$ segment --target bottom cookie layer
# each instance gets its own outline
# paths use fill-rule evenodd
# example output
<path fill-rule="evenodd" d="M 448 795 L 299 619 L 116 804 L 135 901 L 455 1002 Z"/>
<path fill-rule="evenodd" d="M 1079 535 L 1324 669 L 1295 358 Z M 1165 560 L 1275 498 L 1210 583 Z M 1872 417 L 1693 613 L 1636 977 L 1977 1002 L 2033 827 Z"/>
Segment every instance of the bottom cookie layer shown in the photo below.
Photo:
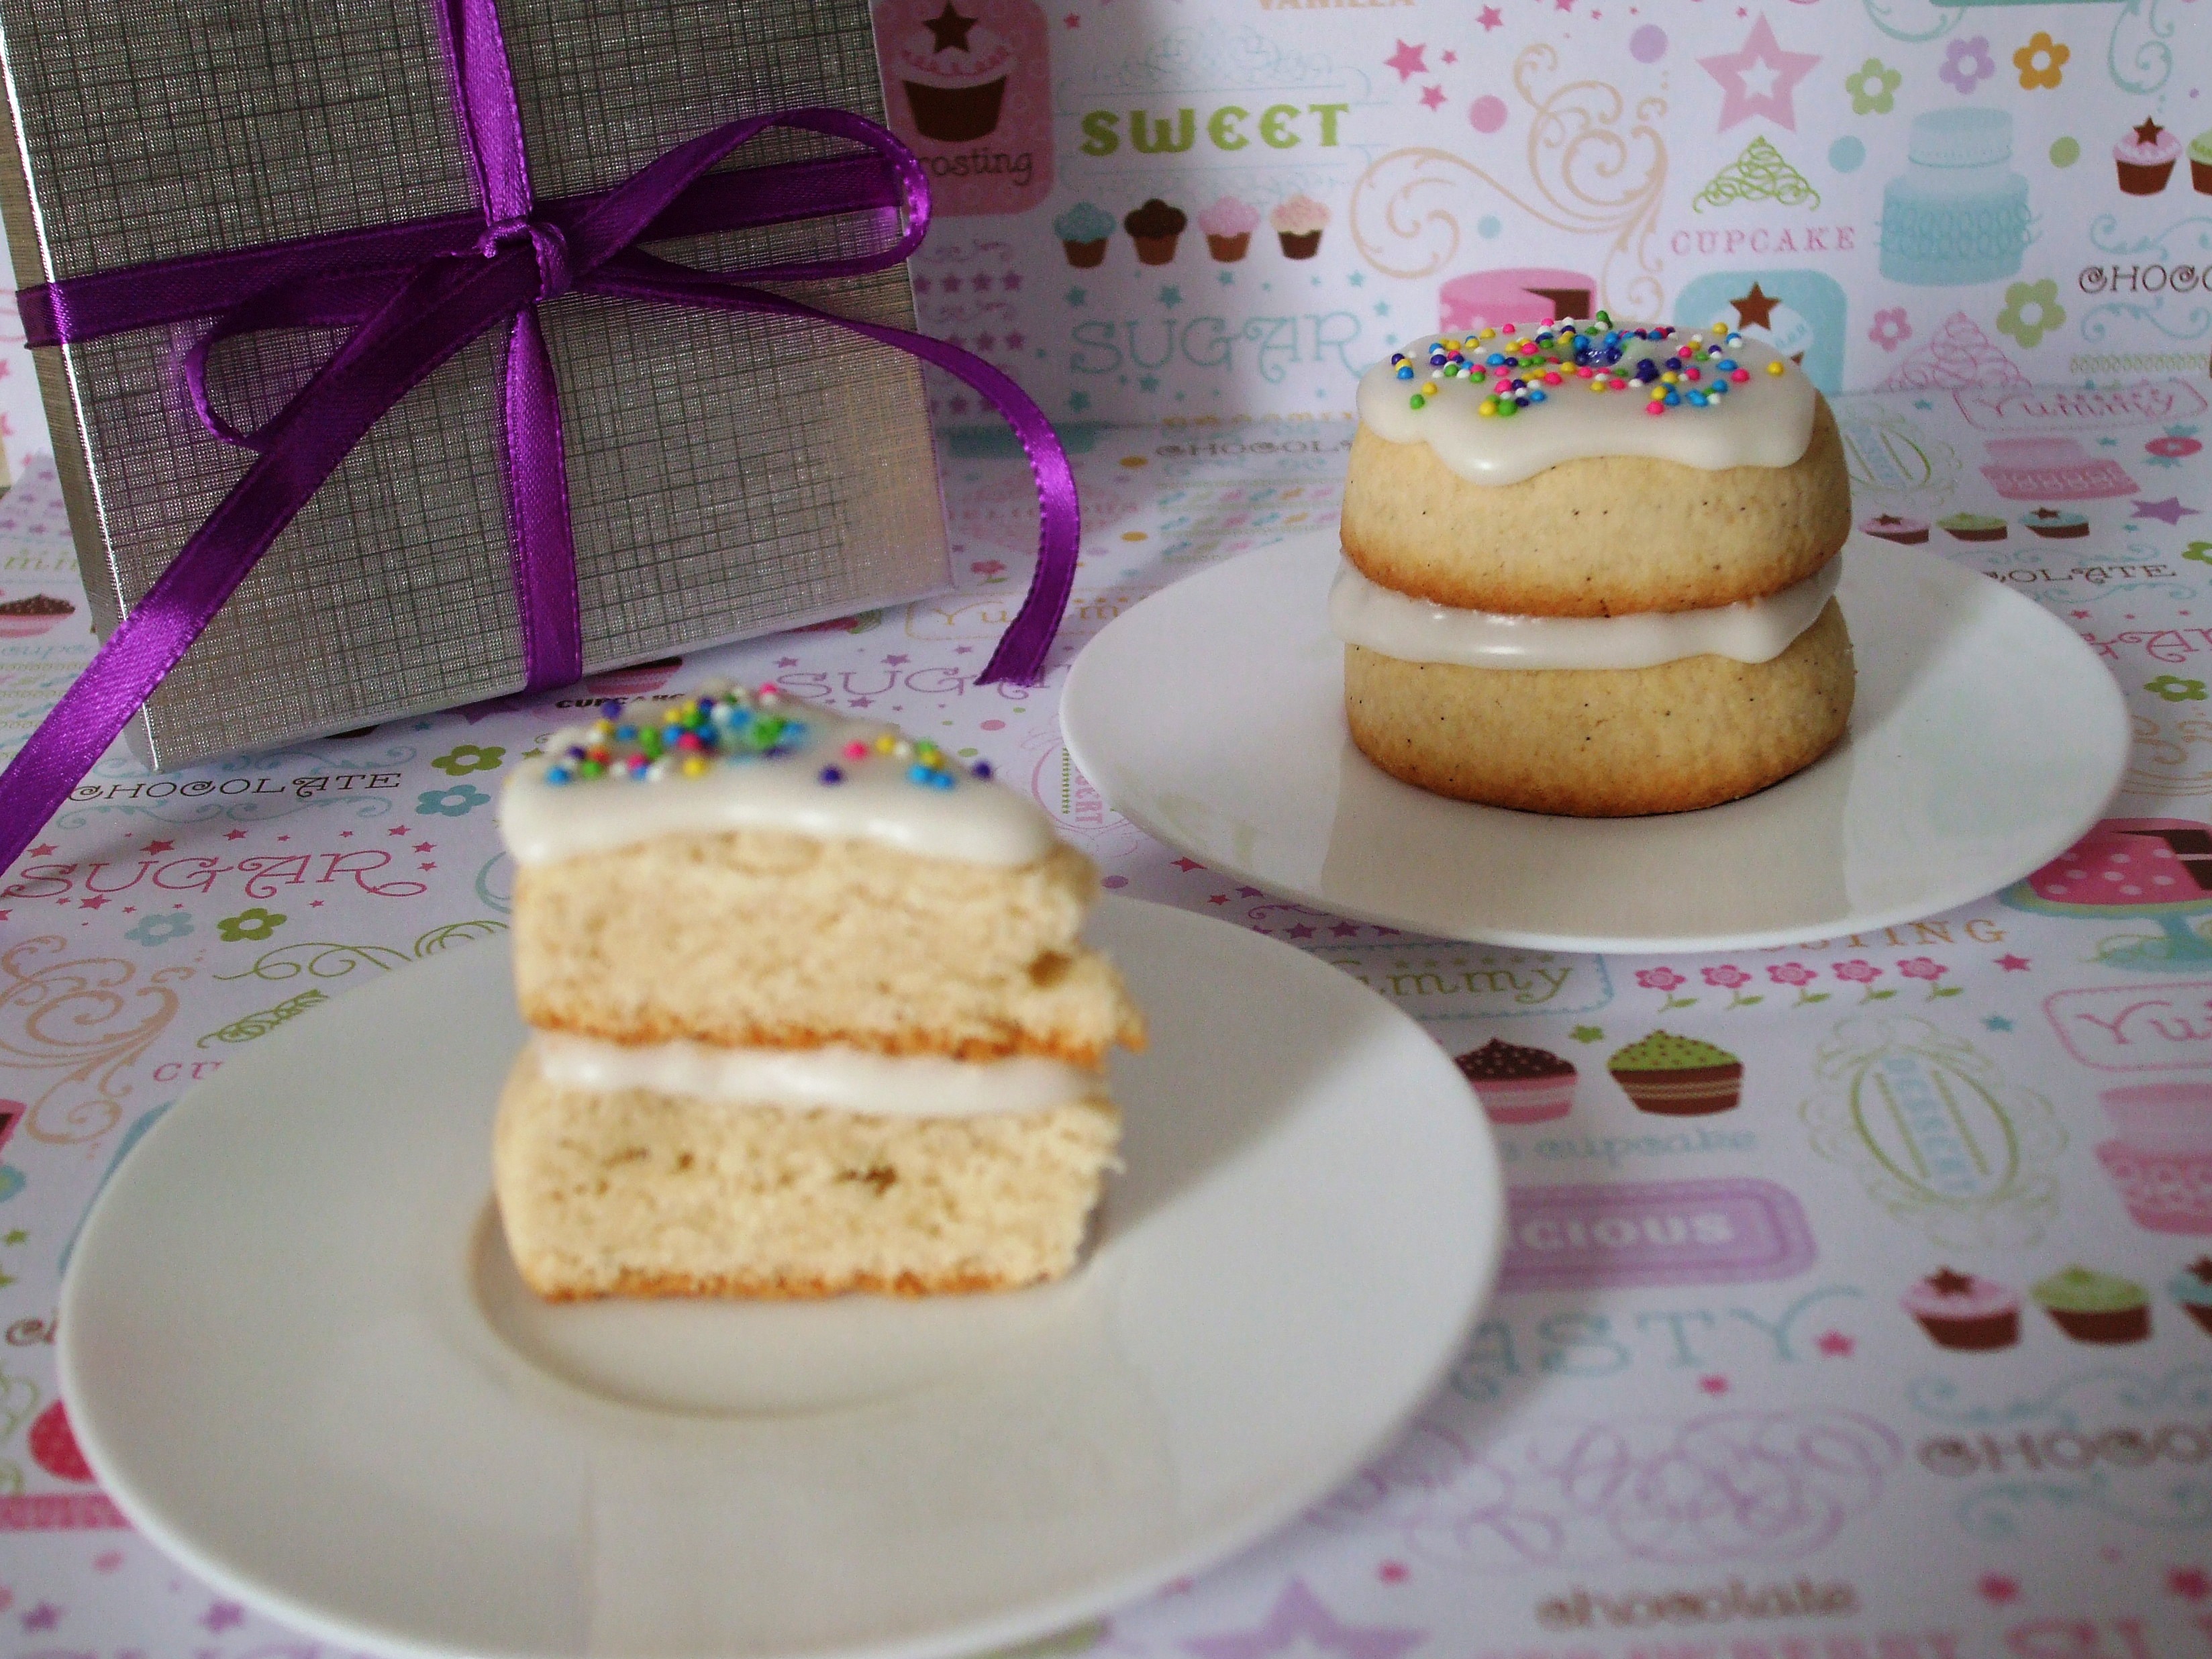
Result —
<path fill-rule="evenodd" d="M 1041 1111 L 963 1118 L 904 1118 L 716 1103 L 638 1090 L 597 1092 L 550 1085 L 526 1052 L 507 1080 L 495 1133 L 495 1185 L 510 1253 L 526 1283 L 548 1300 L 629 1297 L 814 1297 L 858 1291 L 915 1295 L 1012 1288 L 1063 1276 L 1073 1264 L 1119 1134 L 1119 1114 L 1105 1100 L 1085 1100 Z"/>
<path fill-rule="evenodd" d="M 1387 773 L 1437 794 L 1525 811 L 1587 817 L 1628 816 L 1696 810 L 1750 794 L 1809 766 L 1844 735 L 1855 690 L 1850 643 L 1839 607 L 1832 599 L 1814 623 L 1778 659 L 1755 665 L 1705 654 L 1638 670 L 1498 670 L 1404 661 L 1355 646 L 1346 647 L 1346 706 L 1351 732 L 1358 748 Z"/>

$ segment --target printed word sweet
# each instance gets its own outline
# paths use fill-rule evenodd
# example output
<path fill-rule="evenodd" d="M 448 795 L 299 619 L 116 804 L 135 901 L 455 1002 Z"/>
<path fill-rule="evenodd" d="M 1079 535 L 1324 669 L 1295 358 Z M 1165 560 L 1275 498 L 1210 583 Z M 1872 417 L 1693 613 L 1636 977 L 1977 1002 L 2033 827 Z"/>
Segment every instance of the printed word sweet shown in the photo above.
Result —
<path fill-rule="evenodd" d="M 2116 264 L 2087 266 L 2078 274 L 2077 283 L 2082 292 L 2089 294 L 2116 293 L 2156 293 L 2163 291 L 2189 292 L 2212 278 L 2212 272 L 2191 265 L 2135 264 L 2124 266 Z"/>
<path fill-rule="evenodd" d="M 1686 228 L 1674 232 L 1670 240 L 1671 251 L 1678 255 L 1786 254 L 1856 251 L 1856 226 L 1810 224 L 1796 228 L 1745 229 Z"/>
<path fill-rule="evenodd" d="M 1632 1628 L 1790 1618 L 1845 1616 L 1857 1611 L 1861 1603 L 1855 1585 L 1842 1580 L 1818 1582 L 1802 1576 L 1792 1582 L 1747 1586 L 1741 1577 L 1732 1577 L 1725 1585 L 1668 1590 L 1607 1593 L 1578 1586 L 1536 1604 L 1535 1617 L 1547 1629 Z"/>
<path fill-rule="evenodd" d="M 2150 993 L 2141 987 L 2085 988 L 2057 993 L 2044 1002 L 2045 1016 L 2069 1054 L 2087 1066 L 2114 1072 L 2149 1072 L 2186 1069 L 2212 1065 L 2212 981 L 2185 981 Z"/>
<path fill-rule="evenodd" d="M 381 897 L 412 897 L 428 890 L 426 882 L 403 878 L 378 881 L 370 878 L 392 864 L 392 855 L 376 848 L 338 852 L 252 855 L 230 864 L 210 856 L 142 860 L 134 866 L 101 862 L 33 865 L 23 869 L 21 878 L 0 891 L 0 897 L 27 899 L 64 897 L 79 891 L 107 896 L 143 888 L 149 892 L 211 893 L 225 878 L 241 878 L 245 896 L 258 899 L 274 897 L 282 885 L 328 884 L 347 878 L 360 890 Z"/>
<path fill-rule="evenodd" d="M 212 795 L 289 795 L 304 801 L 320 794 L 395 789 L 404 775 L 395 771 L 310 775 L 283 780 L 273 777 L 190 780 L 183 782 L 159 778 L 138 782 L 81 786 L 71 793 L 70 802 L 199 798 Z"/>
<path fill-rule="evenodd" d="M 1299 124 L 1312 117 L 1310 134 L 1323 149 L 1339 146 L 1339 118 L 1351 108 L 1347 102 L 1301 105 L 1281 103 L 1267 106 L 1256 113 L 1241 106 L 1223 105 L 1204 113 L 1187 106 L 1157 117 L 1142 109 L 1127 111 L 1127 143 L 1141 154 L 1179 153 L 1191 149 L 1201 131 L 1212 147 L 1227 152 L 1244 149 L 1256 139 L 1271 149 L 1285 149 L 1297 147 L 1306 137 Z M 1080 125 L 1085 136 L 1080 149 L 1098 158 L 1114 154 L 1124 143 L 1121 112 L 1097 108 L 1084 114 Z"/>
<path fill-rule="evenodd" d="M 1952 1477 L 1990 1474 L 2087 1470 L 2092 1468 L 2139 1468 L 2154 1465 L 2195 1465 L 2212 1460 L 2212 1423 L 2171 1422 L 2148 1428 L 2123 1427 L 2089 1431 L 2063 1428 L 2039 1432 L 1986 1433 L 1973 1437 L 1936 1437 L 1923 1441 L 1915 1452 L 1919 1462 L 1934 1474 Z"/>
<path fill-rule="evenodd" d="M 1161 371 L 1179 360 L 1198 367 L 1234 371 L 1243 363 L 1255 368 L 1269 384 L 1281 384 L 1291 368 L 1310 363 L 1329 363 L 1356 377 L 1366 366 L 1352 349 L 1362 336 L 1361 319 L 1349 311 L 1248 318 L 1238 323 L 1217 315 L 1137 319 L 1121 323 L 1102 320 L 1080 322 L 1070 331 L 1074 347 L 1068 367 L 1078 374 L 1103 375 L 1130 369 Z"/>
<path fill-rule="evenodd" d="M 2017 585 L 2058 583 L 2075 580 L 2084 580 L 2094 586 L 2126 580 L 2174 578 L 2178 574 L 2166 565 L 2119 565 L 2078 566 L 2067 572 L 2055 574 L 2044 568 L 1983 572 L 1994 580 Z"/>

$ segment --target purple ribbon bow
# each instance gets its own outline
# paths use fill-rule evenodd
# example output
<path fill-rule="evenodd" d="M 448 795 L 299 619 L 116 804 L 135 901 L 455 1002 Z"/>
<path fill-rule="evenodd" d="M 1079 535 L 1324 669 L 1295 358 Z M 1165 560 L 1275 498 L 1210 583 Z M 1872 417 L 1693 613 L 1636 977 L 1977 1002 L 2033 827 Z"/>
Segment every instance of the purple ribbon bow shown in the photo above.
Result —
<path fill-rule="evenodd" d="M 556 381 L 536 307 L 569 291 L 830 323 L 949 370 L 998 406 L 1028 454 L 1041 504 L 1039 560 L 1028 594 L 980 679 L 1030 684 L 1038 678 L 1072 586 L 1080 529 L 1076 489 L 1066 455 L 1042 413 L 1009 377 L 975 356 L 927 336 L 832 315 L 749 283 L 817 280 L 874 272 L 903 261 L 924 240 L 930 211 L 927 178 L 917 158 L 881 126 L 843 111 L 805 108 L 732 121 L 670 150 L 608 191 L 541 202 L 531 187 L 515 92 L 495 0 L 432 0 L 481 210 L 100 272 L 23 291 L 19 299 L 29 344 L 51 345 L 212 314 L 217 321 L 185 356 L 182 377 L 201 421 L 215 436 L 258 452 L 258 459 L 141 599 L 0 776 L 0 870 L 14 863 L 294 517 L 378 419 L 446 361 L 491 327 L 510 326 L 501 406 L 513 563 L 529 690 L 572 683 L 583 673 L 575 568 Z M 907 228 L 891 246 L 872 254 L 710 273 L 642 252 L 637 243 L 860 210 L 903 209 Z M 299 394 L 255 433 L 240 434 L 211 406 L 204 384 L 207 352 L 223 338 L 265 329 L 343 326 L 352 331 Z M 795 127 L 856 142 L 875 153 L 710 176 L 708 169 L 769 126 Z"/>

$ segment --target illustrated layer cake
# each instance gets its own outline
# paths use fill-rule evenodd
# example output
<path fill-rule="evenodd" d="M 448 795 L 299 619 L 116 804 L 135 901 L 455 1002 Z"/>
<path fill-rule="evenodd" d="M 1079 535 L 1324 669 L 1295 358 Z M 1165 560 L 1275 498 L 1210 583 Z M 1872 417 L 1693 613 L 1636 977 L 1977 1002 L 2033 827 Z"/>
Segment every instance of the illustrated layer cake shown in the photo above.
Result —
<path fill-rule="evenodd" d="M 1803 373 L 1769 347 L 1732 331 L 1615 327 L 1602 312 L 1595 319 L 1427 337 L 1363 376 L 1341 525 L 1345 562 L 1330 596 L 1331 626 L 1346 645 L 1346 709 L 1354 743 L 1381 768 L 1408 783 L 1455 798 L 1540 812 L 1617 817 L 1701 808 L 1755 792 L 1812 763 L 1844 736 L 1855 690 L 1850 642 L 1834 593 L 1851 515 L 1844 453 L 1832 413 Z"/>
<path fill-rule="evenodd" d="M 1079 939 L 1098 879 L 1032 802 L 930 744 L 784 697 L 716 686 L 650 713 L 611 704 L 595 724 L 559 733 L 506 787 L 501 828 L 518 868 L 513 921 L 516 986 L 533 1037 L 510 1075 L 495 1130 L 495 1191 L 512 1256 L 540 1296 L 811 1297 L 858 1291 L 917 1294 L 1014 1287 L 1060 1276 L 1073 1266 L 1120 1134 L 1104 1073 L 1111 1047 L 1143 1045 L 1143 1024 L 1113 966 Z"/>

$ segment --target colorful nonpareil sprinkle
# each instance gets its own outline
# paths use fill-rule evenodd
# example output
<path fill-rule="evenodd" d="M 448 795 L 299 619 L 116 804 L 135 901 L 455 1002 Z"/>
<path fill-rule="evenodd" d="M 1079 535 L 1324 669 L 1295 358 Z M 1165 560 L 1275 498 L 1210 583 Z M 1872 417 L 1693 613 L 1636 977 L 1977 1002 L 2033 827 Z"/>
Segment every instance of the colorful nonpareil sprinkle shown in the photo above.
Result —
<path fill-rule="evenodd" d="M 1581 379 L 1595 394 L 1631 390 L 1644 392 L 1650 415 L 1712 407 L 1752 376 L 1729 353 L 1743 343 L 1742 334 L 1719 322 L 1705 333 L 1684 332 L 1672 325 L 1621 329 L 1601 310 L 1591 319 L 1548 320 L 1525 332 L 1513 324 L 1441 337 L 1391 356 L 1395 378 L 1413 381 L 1425 365 L 1429 378 L 1409 395 L 1409 407 L 1419 410 L 1436 399 L 1443 383 L 1456 378 L 1486 382 L 1478 412 L 1485 417 L 1508 417 L 1547 401 L 1549 389 Z M 1785 374 L 1786 364 L 1769 362 L 1768 374 Z"/>

